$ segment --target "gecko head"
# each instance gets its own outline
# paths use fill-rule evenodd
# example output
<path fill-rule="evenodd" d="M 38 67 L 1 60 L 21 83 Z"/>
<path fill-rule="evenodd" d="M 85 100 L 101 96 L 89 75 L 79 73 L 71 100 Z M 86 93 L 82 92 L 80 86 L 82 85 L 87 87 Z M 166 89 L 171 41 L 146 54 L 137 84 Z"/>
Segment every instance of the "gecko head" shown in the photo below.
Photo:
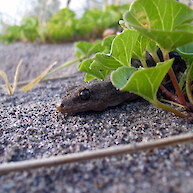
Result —
<path fill-rule="evenodd" d="M 95 89 L 97 88 L 82 87 L 78 87 L 80 88 L 75 88 L 66 92 L 66 93 L 62 99 L 62 100 L 59 106 L 57 106 L 57 110 L 61 112 L 63 114 L 75 114 L 81 112 L 89 111 L 93 110 L 95 111 L 99 111 L 104 109 L 104 103 L 103 105 L 99 97 L 99 94 L 94 91 L 96 91 Z"/>
<path fill-rule="evenodd" d="M 74 114 L 87 111 L 101 111 L 107 108 L 108 107 L 115 106 L 119 104 L 127 99 L 132 97 L 130 93 L 126 92 L 122 92 L 118 91 L 115 87 L 114 88 L 110 81 L 94 81 L 96 82 L 92 82 L 82 85 L 84 86 L 75 86 L 67 91 L 62 100 L 60 104 L 57 108 L 61 113 L 66 114 Z M 136 96 L 132 98 L 137 98 L 136 97 Z"/>

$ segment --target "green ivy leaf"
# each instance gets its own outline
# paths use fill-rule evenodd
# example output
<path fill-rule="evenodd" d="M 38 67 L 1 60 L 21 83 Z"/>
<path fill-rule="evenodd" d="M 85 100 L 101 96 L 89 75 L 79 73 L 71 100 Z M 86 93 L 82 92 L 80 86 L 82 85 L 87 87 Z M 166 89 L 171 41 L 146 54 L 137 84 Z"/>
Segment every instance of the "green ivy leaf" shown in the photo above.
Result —
<path fill-rule="evenodd" d="M 93 76 L 95 76 L 100 79 L 106 79 L 107 75 L 113 70 L 116 70 L 118 67 L 123 66 L 129 66 L 131 65 L 130 61 L 131 61 L 132 52 L 137 40 L 139 33 L 133 30 L 126 30 L 121 34 L 117 36 L 113 39 L 112 44 L 111 53 L 109 54 L 100 53 L 96 54 L 94 58 L 90 60 L 88 65 L 88 59 L 87 62 L 82 62 L 79 67 L 80 70 L 90 74 Z M 83 66 L 86 65 L 85 67 Z"/>
<path fill-rule="evenodd" d="M 115 70 L 119 67 L 122 66 L 113 56 L 101 53 L 99 53 L 95 55 L 93 62 L 91 66 L 91 69 L 98 70 Z"/>
<path fill-rule="evenodd" d="M 91 69 L 96 70 L 114 70 L 121 66 L 131 66 L 131 59 L 133 48 L 134 47 L 136 42 L 139 35 L 139 33 L 133 30 L 126 30 L 121 34 L 117 36 L 116 37 L 112 42 L 111 54 L 107 54 L 99 53 L 95 55 L 94 60 L 91 66 Z"/>
<path fill-rule="evenodd" d="M 89 50 L 92 46 L 92 43 L 85 41 L 78 41 L 80 42 L 76 42 L 75 45 L 75 53 L 78 59 L 79 58 L 84 57 L 88 55 L 89 51 Z"/>
<path fill-rule="evenodd" d="M 133 73 L 137 71 L 137 68 L 125 66 L 123 66 L 119 68 L 114 72 L 112 73 L 111 77 L 112 83 L 113 81 L 114 86 L 120 89 L 122 89 L 125 85 L 126 83 L 129 79 Z"/>
<path fill-rule="evenodd" d="M 149 42 L 150 39 L 140 34 L 133 49 L 132 58 L 139 59 L 141 61 L 143 66 L 146 67 L 145 55 Z"/>
<path fill-rule="evenodd" d="M 96 79 L 96 77 L 88 73 L 86 73 L 85 76 L 85 82 L 88 82 L 94 79 Z"/>
<path fill-rule="evenodd" d="M 90 75 L 89 77 L 88 75 L 86 76 L 90 78 L 86 79 L 86 81 L 90 81 L 91 80 L 95 78 L 90 79 L 92 78 L 90 77 L 95 77 L 102 80 L 106 79 L 108 75 L 111 72 L 108 70 L 102 70 L 100 71 L 91 69 L 90 67 L 93 61 L 93 59 L 88 59 L 86 60 L 81 63 L 80 62 L 79 69 L 81 71 L 83 71 Z"/>
<path fill-rule="evenodd" d="M 186 61 L 187 65 L 191 65 L 193 62 L 193 42 L 189 44 L 187 44 L 185 45 L 177 48 L 177 51 L 179 51 L 181 55 Z"/>
<path fill-rule="evenodd" d="M 158 63 L 156 67 L 147 68 L 143 69 L 142 68 L 137 71 L 133 73 L 134 70 L 132 70 L 126 67 L 121 67 L 114 71 L 111 76 L 111 80 L 114 86 L 122 90 L 122 91 L 126 91 L 134 93 L 144 98 L 154 104 L 157 99 L 156 94 L 160 84 L 168 71 L 172 65 L 173 61 L 173 59 L 160 63 Z"/>
<path fill-rule="evenodd" d="M 190 24 L 193 19 L 193 12 L 190 8 L 185 5 L 175 1 L 176 0 L 136 0 L 132 5 L 129 11 L 124 14 L 124 18 L 126 25 L 131 26 L 144 35 L 147 36 L 158 43 L 160 47 L 164 48 L 166 50 L 171 50 L 188 43 L 192 42 L 193 32 L 193 26 Z"/>
<path fill-rule="evenodd" d="M 90 49 L 89 50 L 88 55 L 89 53 L 89 56 L 96 53 L 101 52 L 103 52 L 104 49 L 102 45 L 102 41 L 100 40 L 96 40 L 92 45 Z"/>
<path fill-rule="evenodd" d="M 125 31 L 116 37 L 113 42 L 112 45 L 111 55 L 122 65 L 125 66 L 130 66 L 131 64 L 131 60 L 133 48 L 135 46 L 137 39 L 139 35 L 139 33 L 133 30 L 125 30 Z"/>
<path fill-rule="evenodd" d="M 112 42 L 113 40 L 116 36 L 117 35 L 112 35 L 105 37 L 102 42 L 102 46 L 104 47 L 104 51 L 103 52 L 107 54 L 110 53 L 111 49 Z"/>
<path fill-rule="evenodd" d="M 101 40 L 96 40 L 93 44 L 89 42 L 85 41 L 80 41 L 75 43 L 75 52 L 77 57 L 80 58 L 85 57 L 89 57 L 89 56 L 98 52 L 102 52 L 104 50 L 101 44 Z"/>
<path fill-rule="evenodd" d="M 156 63 L 160 60 L 159 59 L 157 55 L 157 51 L 159 47 L 157 45 L 155 41 L 151 40 L 150 40 L 148 45 L 147 50 L 151 55 Z"/>

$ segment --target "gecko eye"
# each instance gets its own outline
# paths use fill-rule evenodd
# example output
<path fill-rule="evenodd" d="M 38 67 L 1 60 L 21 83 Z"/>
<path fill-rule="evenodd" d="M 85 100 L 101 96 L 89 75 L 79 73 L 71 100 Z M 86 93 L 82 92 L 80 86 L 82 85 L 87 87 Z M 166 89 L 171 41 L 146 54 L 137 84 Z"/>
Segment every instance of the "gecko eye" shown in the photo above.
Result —
<path fill-rule="evenodd" d="M 90 98 L 90 93 L 89 89 L 85 89 L 87 88 L 83 89 L 83 90 L 79 92 L 79 97 L 80 95 L 81 100 L 86 100 Z"/>

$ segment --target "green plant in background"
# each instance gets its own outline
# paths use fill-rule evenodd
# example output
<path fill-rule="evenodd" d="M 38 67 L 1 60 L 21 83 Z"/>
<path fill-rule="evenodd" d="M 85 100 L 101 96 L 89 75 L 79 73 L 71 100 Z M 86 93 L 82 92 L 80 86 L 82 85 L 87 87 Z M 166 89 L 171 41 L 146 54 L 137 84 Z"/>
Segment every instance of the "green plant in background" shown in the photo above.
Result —
<path fill-rule="evenodd" d="M 39 36 L 38 27 L 39 29 L 39 22 L 37 18 L 35 17 L 31 17 L 33 16 L 25 18 L 24 19 L 24 23 L 21 27 L 21 31 L 23 38 L 25 38 L 31 42 L 34 42 Z"/>
<path fill-rule="evenodd" d="M 94 39 L 103 37 L 102 36 L 102 34 L 105 29 L 114 27 L 118 27 L 118 22 L 121 17 L 120 14 L 112 9 L 106 9 L 106 11 L 102 11 L 98 9 L 94 8 L 95 9 L 85 11 L 85 12 L 81 18 L 80 19 L 76 26 L 77 34 L 78 35 L 82 36 L 85 39 L 89 39 L 87 38 L 91 37 Z"/>
<path fill-rule="evenodd" d="M 76 16 L 74 12 L 67 8 L 60 10 L 57 14 L 53 15 L 48 22 L 46 30 L 46 35 L 45 35 L 48 40 L 55 42 L 61 42 L 65 40 L 72 41 L 74 36 L 75 26 L 77 21 Z"/>
<path fill-rule="evenodd" d="M 24 19 L 22 25 L 8 26 L 7 31 L 9 32 L 6 34 L 2 34 L 0 37 L 1 41 L 10 43 L 14 41 L 27 40 L 33 42 L 38 38 L 43 42 L 50 42 L 59 43 L 68 41 L 85 40 L 94 40 L 98 38 L 102 38 L 102 35 L 105 29 L 109 28 L 113 28 L 117 31 L 119 27 L 118 22 L 122 17 L 124 11 L 128 10 L 129 4 L 123 5 L 118 6 L 112 5 L 106 7 L 103 11 L 95 8 L 91 10 L 87 10 L 80 19 L 77 18 L 75 13 L 71 10 L 67 8 L 61 10 L 50 18 L 46 25 L 41 23 L 36 17 L 29 17 Z"/>
<path fill-rule="evenodd" d="M 87 10 L 80 19 L 77 19 L 75 13 L 69 9 L 67 8 L 63 9 L 49 20 L 46 30 L 47 30 L 46 37 L 50 40 L 56 42 L 79 40 L 83 39 L 84 40 L 88 40 L 92 39 L 101 38 L 104 31 L 106 29 L 110 27 L 114 28 L 118 28 L 118 21 L 121 19 L 123 10 L 128 8 L 128 5 L 123 7 L 124 6 L 107 6 L 105 11 L 100 10 L 95 8 L 91 10 Z"/>
<path fill-rule="evenodd" d="M 103 37 L 102 36 L 103 31 L 108 28 L 114 28 L 117 32 L 119 27 L 118 22 L 122 17 L 124 12 L 129 9 L 129 4 L 125 4 L 123 5 L 118 5 L 120 6 L 112 5 L 106 6 L 104 10 L 103 11 L 95 8 L 91 10 L 87 10 L 79 20 L 77 23 L 76 28 L 78 39 L 82 39 L 89 40 L 90 38 L 94 39 Z"/>
<path fill-rule="evenodd" d="M 39 22 L 37 18 L 32 16 L 30 17 L 24 18 L 23 23 L 23 24 L 19 26 L 19 25 L 8 26 L 7 31 L 9 32 L 6 34 L 2 34 L 0 35 L 0 39 L 3 43 L 4 42 L 10 43 L 14 41 L 24 40 L 25 39 L 31 42 L 34 42 L 39 35 L 38 30 L 39 26 Z"/>
<path fill-rule="evenodd" d="M 12 25 L 14 26 L 8 26 L 7 29 L 7 33 L 5 34 L 0 34 L 0 41 L 10 43 L 16 41 L 21 40 L 22 35 L 21 34 L 21 27 L 17 25 Z"/>
<path fill-rule="evenodd" d="M 167 72 L 168 72 L 178 96 L 177 100 L 188 110 L 193 110 L 193 104 L 191 100 L 192 96 L 191 84 L 193 73 L 192 48 L 192 44 L 186 45 L 193 41 L 193 26 L 190 24 L 193 19 L 193 10 L 182 4 L 173 0 L 136 0 L 124 15 L 124 20 L 122 23 L 125 29 L 123 33 L 119 35 L 112 41 L 111 50 L 109 54 L 101 53 L 97 53 L 93 58 L 85 60 L 79 65 L 79 69 L 86 72 L 86 82 L 94 78 L 102 79 L 106 79 L 111 72 L 111 80 L 114 86 L 124 91 L 132 92 L 144 98 L 159 107 L 172 112 L 181 117 L 186 117 L 186 115 L 169 106 L 162 103 L 157 99 L 157 93 L 159 86 L 163 91 L 163 86 L 160 87 L 160 85 Z M 184 53 L 182 58 L 185 54 L 188 59 L 189 63 L 187 63 L 188 67 L 186 83 L 188 86 L 190 92 L 189 93 L 187 87 L 186 88 L 190 104 L 187 103 L 182 93 L 172 69 L 173 59 L 168 59 L 168 53 L 176 49 L 180 50 Z M 159 60 L 156 56 L 157 46 L 159 46 L 163 54 L 164 62 L 157 62 L 156 66 L 148 68 L 145 62 L 145 52 L 147 51 L 154 57 L 155 61 Z M 131 67 L 131 58 L 133 57 L 139 59 L 144 67 L 137 68 Z M 188 50 L 188 52 L 183 52 L 183 50 Z"/>

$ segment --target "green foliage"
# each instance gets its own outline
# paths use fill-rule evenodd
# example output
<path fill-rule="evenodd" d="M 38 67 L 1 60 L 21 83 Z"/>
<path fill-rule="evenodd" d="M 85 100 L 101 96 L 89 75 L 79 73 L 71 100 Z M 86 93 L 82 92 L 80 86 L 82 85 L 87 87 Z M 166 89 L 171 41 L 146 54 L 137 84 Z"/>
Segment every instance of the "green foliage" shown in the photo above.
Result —
<path fill-rule="evenodd" d="M 177 48 L 177 51 L 181 52 L 180 53 L 186 61 L 187 65 L 191 65 L 193 62 L 193 42 L 188 44 L 187 44 L 183 46 Z"/>
<path fill-rule="evenodd" d="M 140 96 L 153 103 L 153 102 L 157 100 L 156 94 L 160 84 L 168 71 L 172 65 L 173 61 L 173 59 L 169 60 L 162 63 L 157 63 L 156 67 L 150 68 L 140 68 L 139 70 L 135 71 L 133 69 L 125 67 L 119 68 L 115 71 L 112 74 L 111 79 L 115 86 L 120 89 L 124 91 L 127 91 L 132 92 Z M 130 73 L 134 71 L 136 73 Z M 120 74 L 122 75 L 120 78 Z"/>
<path fill-rule="evenodd" d="M 179 84 L 181 89 L 182 89 L 184 85 L 187 78 L 187 74 L 190 69 L 191 65 L 193 65 L 193 42 L 188 44 L 187 44 L 183 46 L 177 48 L 178 53 L 179 52 L 186 62 L 187 66 L 187 68 L 185 72 L 180 80 Z M 193 70 L 191 70 L 190 75 L 190 76 L 192 79 L 193 81 Z M 191 69 L 193 69 L 192 67 Z"/>
<path fill-rule="evenodd" d="M 19 26 L 18 25 L 8 26 L 7 31 L 9 32 L 6 34 L 1 34 L 0 39 L 2 42 L 6 42 L 10 43 L 14 41 L 17 41 L 26 39 L 30 41 L 30 42 L 34 42 L 39 35 L 38 30 L 39 26 L 39 22 L 37 18 L 35 17 L 28 17 L 23 20 L 23 24 Z"/>
<path fill-rule="evenodd" d="M 186 6 L 173 0 L 136 0 L 132 5 L 129 11 L 124 14 L 124 21 L 121 23 L 124 28 L 124 32 L 114 38 L 111 45 L 111 51 L 107 53 L 102 52 L 97 54 L 92 58 L 84 61 L 79 65 L 79 69 L 86 72 L 86 82 L 94 78 L 102 79 L 106 79 L 111 72 L 111 80 L 114 86 L 122 90 L 137 94 L 159 107 L 172 112 L 181 117 L 187 117 L 184 114 L 158 101 L 157 96 L 157 91 L 161 83 L 168 71 L 178 95 L 180 102 L 186 105 L 172 70 L 170 70 L 173 62 L 173 60 L 168 60 L 168 52 L 180 46 L 186 46 L 178 48 L 184 54 L 188 55 L 189 61 L 192 56 L 193 27 L 191 23 L 193 19 L 193 11 Z M 148 68 L 146 63 L 145 54 L 146 50 L 150 53 L 158 64 L 154 67 Z M 138 68 L 131 67 L 131 57 L 140 60 L 143 66 Z M 160 47 L 163 52 L 165 62 L 159 62 L 156 53 L 158 46 Z M 192 74 L 192 67 L 189 73 Z M 185 45 L 185 44 L 190 43 L 192 44 Z M 184 53 L 185 51 L 189 53 Z"/>
<path fill-rule="evenodd" d="M 85 38 L 90 36 L 94 38 L 98 37 L 102 37 L 101 36 L 104 30 L 110 27 L 112 27 L 119 26 L 117 25 L 120 18 L 120 14 L 113 10 L 109 9 L 105 11 L 103 11 L 99 10 L 95 8 L 91 10 L 87 10 L 80 19 L 76 26 L 77 33 L 80 37 Z"/>
<path fill-rule="evenodd" d="M 70 10 L 67 8 L 62 10 L 51 18 L 47 26 L 47 38 L 54 41 L 55 42 L 67 41 L 84 39 L 85 40 L 100 38 L 102 37 L 102 34 L 105 29 L 110 28 L 118 28 L 118 22 L 119 20 L 122 16 L 121 11 L 122 13 L 123 8 L 118 6 L 111 6 L 113 7 L 109 7 L 104 11 L 95 8 L 91 10 L 87 10 L 80 19 L 75 18 L 75 13 Z M 120 9 L 120 12 L 116 11 Z"/>
<path fill-rule="evenodd" d="M 193 11 L 185 5 L 180 3 L 173 0 L 136 0 L 132 5 L 130 10 L 124 14 L 124 18 L 126 25 L 131 26 L 144 35 L 150 38 L 158 43 L 160 47 L 166 50 L 171 50 L 188 43 L 192 41 L 193 33 L 193 27 L 191 24 L 193 17 Z"/>
<path fill-rule="evenodd" d="M 101 45 L 102 41 L 100 40 L 98 40 L 93 43 L 93 44 L 89 42 L 85 41 L 80 41 L 75 43 L 75 48 L 76 46 L 75 52 L 77 57 L 80 58 L 85 57 L 89 57 L 89 56 L 98 52 L 104 51 L 103 50 L 103 46 Z"/>
<path fill-rule="evenodd" d="M 69 40 L 70 41 L 73 39 L 75 27 L 77 20 L 75 16 L 75 13 L 67 8 L 61 10 L 50 19 L 47 25 L 47 31 L 46 35 L 45 35 L 48 40 L 55 42 L 60 42 L 65 40 Z"/>
<path fill-rule="evenodd" d="M 79 69 L 93 75 L 100 79 L 105 79 L 109 73 L 119 67 L 124 66 L 131 66 L 130 62 L 133 48 L 136 42 L 139 35 L 140 34 L 135 31 L 131 30 L 126 30 L 125 32 L 115 37 L 113 41 L 112 41 L 111 49 L 110 54 L 106 54 L 104 53 L 105 47 L 102 51 L 102 52 L 95 55 L 91 60 L 90 58 L 88 64 L 87 62 L 80 64 Z M 106 43 L 106 47 L 110 47 Z M 108 39 L 104 39 L 104 43 L 106 40 Z M 86 65 L 86 68 L 84 68 L 84 65 Z M 110 44 L 111 42 L 107 42 Z M 86 81 L 88 81 L 87 78 Z"/>
<path fill-rule="evenodd" d="M 75 13 L 71 10 L 67 8 L 61 10 L 57 13 L 52 16 L 49 20 L 45 26 L 40 25 L 38 19 L 34 17 L 30 17 L 26 18 L 21 26 L 8 26 L 8 33 L 0 36 L 2 41 L 6 41 L 9 43 L 14 41 L 26 39 L 33 42 L 39 37 L 43 42 L 47 41 L 50 42 L 59 43 L 68 41 L 85 40 L 91 40 L 101 38 L 104 31 L 108 28 L 113 28 L 117 30 L 119 27 L 118 22 L 122 17 L 123 12 L 129 8 L 129 4 L 125 5 L 117 6 L 113 5 L 109 6 L 103 11 L 95 8 L 91 10 L 87 10 L 80 19 L 77 18 Z"/>
<path fill-rule="evenodd" d="M 88 37 L 96 38 L 97 37 L 101 37 L 102 34 L 105 29 L 110 28 L 115 28 L 117 29 L 119 27 L 118 22 L 121 19 L 124 12 L 129 9 L 129 4 L 126 4 L 118 6 L 112 4 L 112 5 L 105 7 L 107 8 L 103 11 L 100 10 L 95 8 L 91 10 L 87 10 L 80 19 L 77 23 L 76 27 L 76 31 L 79 37 L 83 38 L 84 39 L 88 39 Z"/>
<path fill-rule="evenodd" d="M 113 4 L 110 5 L 105 8 L 105 11 L 112 10 L 119 14 L 120 15 L 120 19 L 123 19 L 123 13 L 128 10 L 129 10 L 130 4 L 123 4 L 118 6 Z"/>
<path fill-rule="evenodd" d="M 21 29 L 21 27 L 17 25 L 12 25 L 14 26 L 8 26 L 7 31 L 9 31 L 5 34 L 1 34 L 0 37 L 0 41 L 10 43 L 14 41 L 16 41 L 21 40 L 22 36 Z"/>
<path fill-rule="evenodd" d="M 98 40 L 93 43 L 95 44 L 93 44 L 86 42 L 80 42 L 76 43 L 76 54 L 78 58 L 87 58 L 94 54 L 96 54 L 95 57 L 97 57 L 97 54 L 95 53 L 103 53 L 103 54 L 110 51 L 112 42 L 115 36 L 109 36 L 103 39 L 105 40 L 102 41 Z M 90 68 L 93 63 L 94 59 L 87 59 L 79 65 L 79 69 L 82 71 L 87 72 L 85 78 L 86 76 L 86 81 L 89 81 L 95 78 L 96 77 L 103 80 L 107 77 L 110 72 L 109 70 L 98 70 L 93 69 L 91 70 Z"/>
<path fill-rule="evenodd" d="M 39 35 L 38 31 L 39 23 L 38 19 L 35 17 L 29 17 L 24 19 L 24 23 L 21 27 L 21 31 L 24 38 L 25 38 L 31 42 L 34 42 Z"/>

